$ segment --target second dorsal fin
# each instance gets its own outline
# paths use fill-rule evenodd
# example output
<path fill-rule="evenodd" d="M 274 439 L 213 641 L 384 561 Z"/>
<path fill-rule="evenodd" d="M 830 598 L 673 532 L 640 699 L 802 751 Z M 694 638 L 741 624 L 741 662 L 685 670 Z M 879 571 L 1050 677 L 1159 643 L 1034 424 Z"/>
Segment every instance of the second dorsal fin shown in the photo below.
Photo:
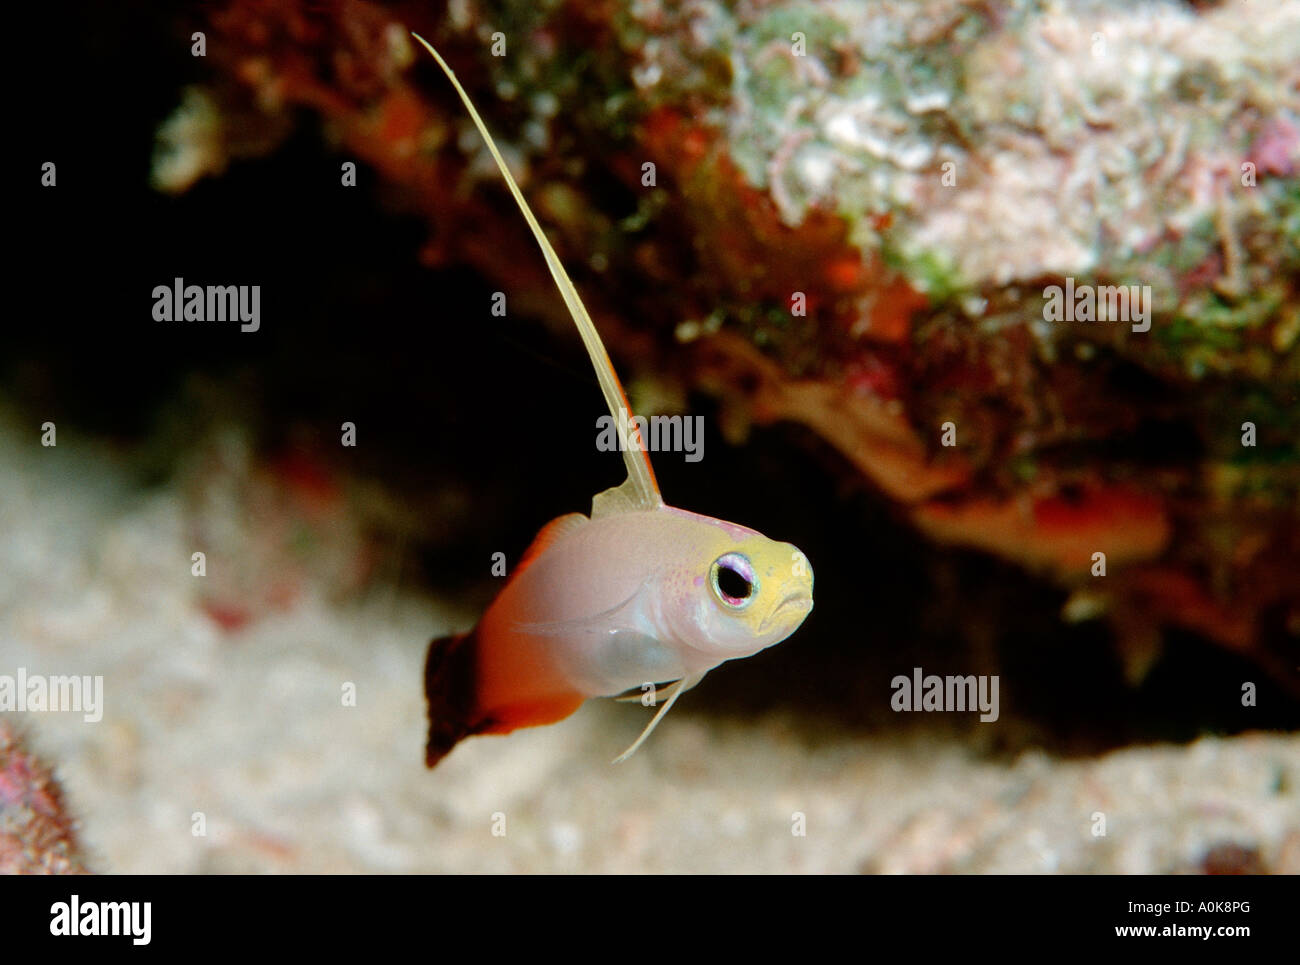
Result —
<path fill-rule="evenodd" d="M 556 518 L 547 523 L 538 533 L 515 566 L 516 576 L 542 554 L 547 548 L 564 535 L 589 522 L 588 518 L 580 513 L 570 513 Z"/>

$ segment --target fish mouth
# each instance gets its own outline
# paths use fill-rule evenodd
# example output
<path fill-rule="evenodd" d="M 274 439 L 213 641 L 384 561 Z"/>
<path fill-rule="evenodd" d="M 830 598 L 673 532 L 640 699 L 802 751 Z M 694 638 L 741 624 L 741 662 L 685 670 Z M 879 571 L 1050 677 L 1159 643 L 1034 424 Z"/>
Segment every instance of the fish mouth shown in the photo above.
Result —
<path fill-rule="evenodd" d="M 811 595 L 806 592 L 798 592 L 786 596 L 762 622 L 759 627 L 760 633 L 772 625 L 794 613 L 800 613 L 805 616 L 813 607 L 813 601 Z"/>

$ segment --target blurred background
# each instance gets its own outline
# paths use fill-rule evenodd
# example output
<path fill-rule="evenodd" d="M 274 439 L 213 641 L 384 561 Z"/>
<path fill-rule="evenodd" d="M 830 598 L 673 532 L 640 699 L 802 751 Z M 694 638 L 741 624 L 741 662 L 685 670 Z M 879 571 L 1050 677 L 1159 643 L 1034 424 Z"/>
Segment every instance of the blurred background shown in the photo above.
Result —
<path fill-rule="evenodd" d="M 62 5 L 23 12 L 46 60 L 21 112 L 11 319 L 0 358 L 0 672 L 103 674 L 107 707 L 101 724 L 70 714 L 0 714 L 0 868 L 129 871 L 733 871 L 1300 872 L 1300 118 L 1300 3 L 918 3 L 235 3 Z M 592 445 L 602 400 L 536 247 L 445 79 L 407 40 L 414 28 L 441 49 L 477 102 L 600 327 L 637 411 L 705 416 L 704 459 L 653 455 L 666 500 L 797 543 L 817 570 L 816 611 L 785 644 L 710 674 L 627 765 L 608 765 L 646 723 L 642 708 L 592 702 L 559 726 L 466 742 L 434 772 L 424 771 L 421 663 L 429 638 L 470 626 L 498 589 L 491 554 L 515 561 L 542 525 L 621 479 L 622 461 Z M 1151 331 L 1114 323 L 1047 323 L 1043 290 L 1066 280 L 1151 287 Z M 923 672 L 999 676 L 1000 715 L 893 712 L 891 679 Z M 261 323 L 154 321 L 154 287 L 184 283 L 261 286 Z"/>

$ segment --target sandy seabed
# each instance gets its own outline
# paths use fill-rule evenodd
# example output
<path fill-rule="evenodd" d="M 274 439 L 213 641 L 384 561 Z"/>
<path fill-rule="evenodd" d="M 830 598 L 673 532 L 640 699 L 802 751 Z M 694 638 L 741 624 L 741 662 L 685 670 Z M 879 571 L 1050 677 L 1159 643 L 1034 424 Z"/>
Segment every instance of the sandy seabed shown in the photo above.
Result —
<path fill-rule="evenodd" d="M 294 605 L 229 634 L 201 604 L 184 498 L 166 487 L 142 492 L 103 450 L 65 436 L 55 449 L 41 449 L 36 432 L 9 422 L 0 435 L 0 673 L 104 675 L 103 721 L 88 724 L 76 713 L 14 713 L 31 748 L 54 766 L 78 820 L 85 859 L 91 870 L 122 873 L 309 872 L 1181 872 L 1201 870 L 1214 848 L 1252 852 L 1269 871 L 1300 873 L 1300 736 L 1263 734 L 1127 749 L 1092 758 L 1061 759 L 1033 750 L 1010 761 L 990 759 L 951 737 L 932 734 L 863 737 L 810 727 L 787 710 L 746 721 L 693 712 L 685 699 L 637 756 L 619 767 L 609 764 L 645 724 L 646 709 L 594 700 L 559 725 L 463 743 L 435 772 L 423 768 L 421 667 L 426 640 L 464 622 L 465 614 L 413 593 L 378 591 L 340 605 L 309 584 Z M 355 686 L 355 707 L 342 699 L 348 683 Z"/>

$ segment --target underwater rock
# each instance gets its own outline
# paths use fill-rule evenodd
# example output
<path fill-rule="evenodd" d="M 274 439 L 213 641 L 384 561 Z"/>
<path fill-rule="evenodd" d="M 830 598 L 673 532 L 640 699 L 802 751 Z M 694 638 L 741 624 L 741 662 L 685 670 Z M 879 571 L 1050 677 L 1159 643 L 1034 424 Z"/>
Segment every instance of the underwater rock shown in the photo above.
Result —
<path fill-rule="evenodd" d="M 719 396 L 733 440 L 751 424 L 787 420 L 809 426 L 931 539 L 984 550 L 1040 572 L 1071 591 L 1065 619 L 1108 617 L 1139 654 L 1151 624 L 1187 627 L 1256 660 L 1287 686 L 1300 690 L 1286 658 L 1300 634 L 1300 67 L 1300 3 L 1201 5 L 1101 2 L 868 4 L 749 3 L 497 5 L 490 23 L 470 0 L 392 10 L 358 0 L 335 5 L 235 2 L 210 13 L 212 81 L 166 136 L 186 161 L 172 189 L 279 143 L 297 111 L 315 112 L 340 151 L 369 165 L 435 226 L 425 261 L 466 263 L 511 289 L 512 304 L 567 332 L 568 320 L 528 236 L 446 87 L 416 62 L 406 30 L 417 29 L 440 48 L 482 108 L 613 351 L 632 360 L 628 371 L 673 397 L 699 387 Z"/>

